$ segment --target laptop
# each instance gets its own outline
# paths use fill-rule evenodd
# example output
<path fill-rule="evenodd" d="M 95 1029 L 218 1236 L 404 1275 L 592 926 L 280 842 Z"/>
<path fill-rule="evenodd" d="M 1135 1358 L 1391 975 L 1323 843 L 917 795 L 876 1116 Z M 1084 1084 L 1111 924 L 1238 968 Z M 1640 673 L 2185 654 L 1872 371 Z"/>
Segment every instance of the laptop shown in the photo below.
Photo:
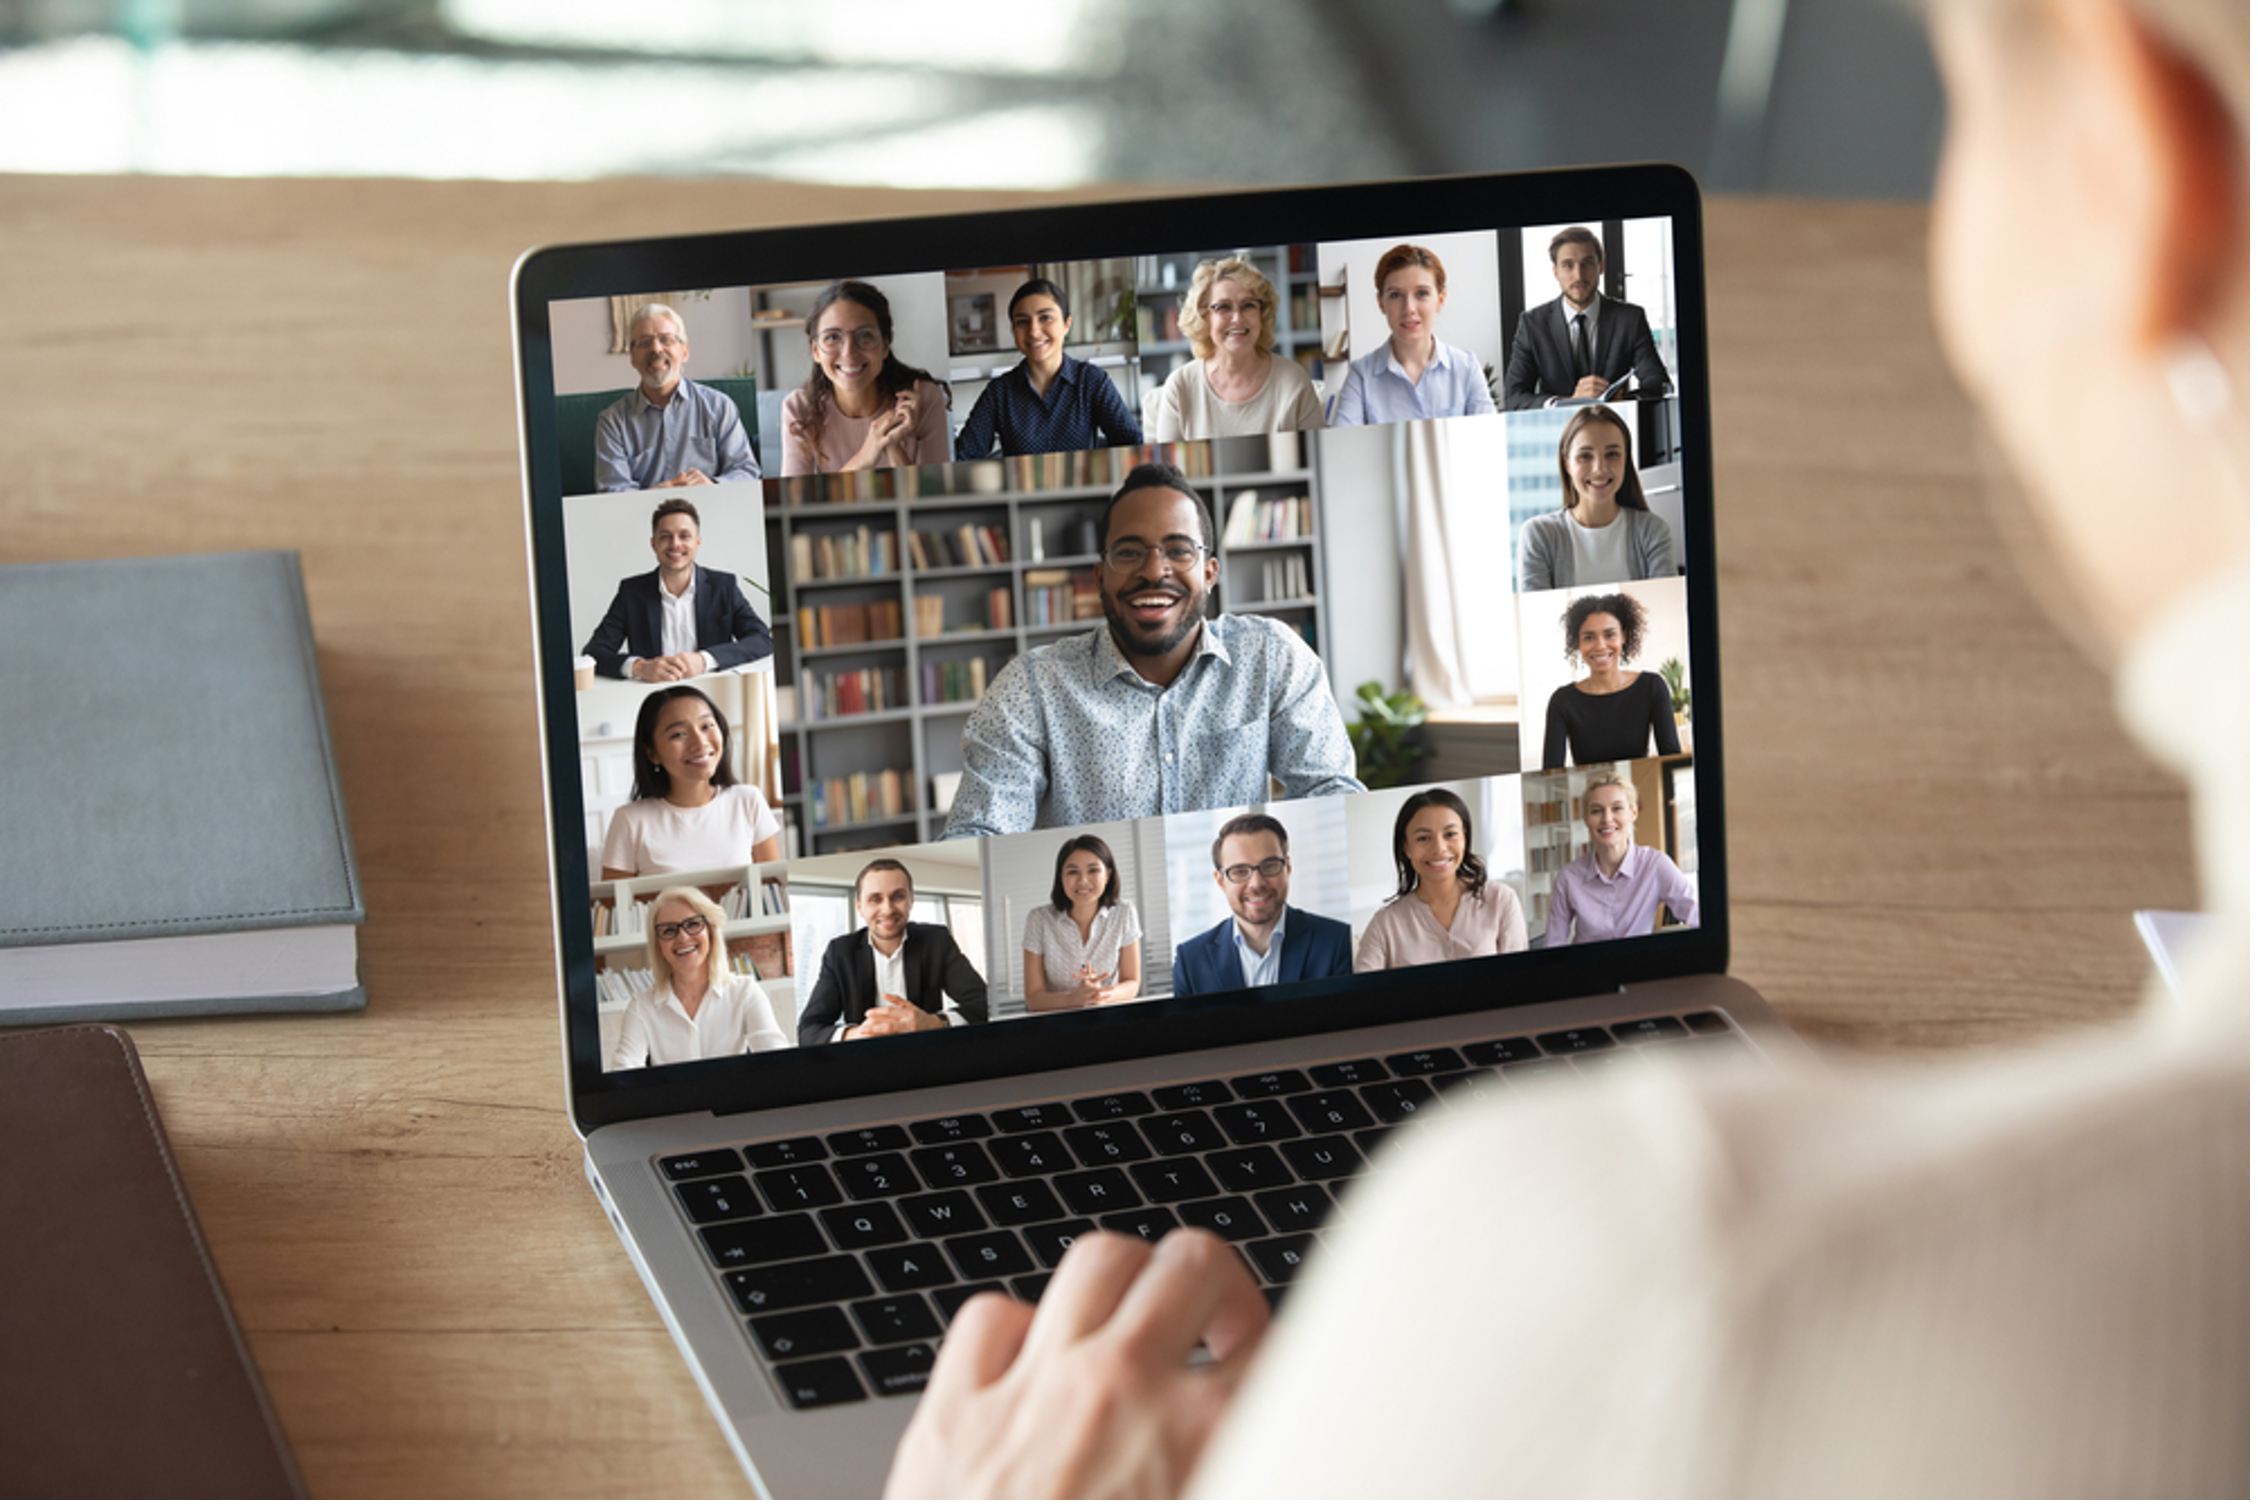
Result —
<path fill-rule="evenodd" d="M 565 1066 L 588 1176 L 754 1487 L 771 1496 L 875 1496 L 950 1314 L 983 1288 L 1034 1298 L 1077 1233 L 1201 1224 L 1231 1241 L 1279 1304 L 1387 1138 L 1407 1120 L 1663 1059 L 1766 1058 L 1787 1041 L 1758 995 L 1731 977 L 1701 203 L 1684 171 L 1632 166 L 1206 196 L 538 248 L 515 268 L 513 299 Z"/>

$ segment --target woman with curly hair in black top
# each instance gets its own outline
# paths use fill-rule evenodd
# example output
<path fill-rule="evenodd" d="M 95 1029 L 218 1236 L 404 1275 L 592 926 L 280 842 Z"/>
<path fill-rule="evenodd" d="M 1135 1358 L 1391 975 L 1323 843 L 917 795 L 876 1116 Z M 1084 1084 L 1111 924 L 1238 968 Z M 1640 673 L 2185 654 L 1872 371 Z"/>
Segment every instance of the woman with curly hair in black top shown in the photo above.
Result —
<path fill-rule="evenodd" d="M 1655 754 L 1680 753 L 1668 685 L 1656 673 L 1628 668 L 1642 646 L 1647 621 L 1644 606 L 1625 592 L 1576 597 L 1563 617 L 1566 656 L 1585 665 L 1588 675 L 1557 690 L 1548 702 L 1543 743 L 1542 768 L 1552 769 L 1647 757 L 1650 731 Z"/>

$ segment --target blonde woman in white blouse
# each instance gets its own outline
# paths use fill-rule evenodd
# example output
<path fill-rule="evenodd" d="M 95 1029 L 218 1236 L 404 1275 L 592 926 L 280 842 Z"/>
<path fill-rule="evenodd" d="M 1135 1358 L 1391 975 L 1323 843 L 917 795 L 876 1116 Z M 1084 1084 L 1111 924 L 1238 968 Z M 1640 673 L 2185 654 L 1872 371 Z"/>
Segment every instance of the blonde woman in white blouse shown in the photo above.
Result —
<path fill-rule="evenodd" d="M 1279 298 L 1272 282 L 1242 257 L 1199 263 L 1182 303 L 1182 328 L 1196 358 L 1173 372 L 1162 387 L 1154 417 L 1153 438 L 1161 443 L 1323 428 L 1324 408 L 1306 371 L 1276 351 Z"/>
<path fill-rule="evenodd" d="M 1049 904 L 1029 911 L 1024 932 L 1023 980 L 1028 1009 L 1032 1012 L 1060 1011 L 1116 1003 L 1137 997 L 1142 979 L 1137 944 L 1142 932 L 1133 903 L 1121 900 L 1118 871 L 1108 844 L 1091 833 L 1069 838 L 1059 852 Z"/>
<path fill-rule="evenodd" d="M 630 998 L 610 1066 L 613 1071 L 784 1048 L 793 1045 L 777 1022 L 768 998 L 755 977 L 732 972 L 727 964 L 723 914 L 713 901 L 695 887 L 665 889 L 653 900 L 647 930 L 647 956 L 654 984 Z"/>

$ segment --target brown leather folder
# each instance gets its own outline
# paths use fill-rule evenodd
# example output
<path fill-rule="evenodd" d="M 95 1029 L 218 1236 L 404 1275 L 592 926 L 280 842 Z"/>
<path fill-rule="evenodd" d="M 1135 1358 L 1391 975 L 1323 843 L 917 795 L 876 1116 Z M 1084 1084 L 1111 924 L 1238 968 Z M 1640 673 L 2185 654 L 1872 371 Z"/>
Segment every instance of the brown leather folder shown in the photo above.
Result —
<path fill-rule="evenodd" d="M 78 1026 L 0 1035 L 0 1442 L 0 1495 L 12 1497 L 303 1497 L 304 1488 L 195 1219 L 132 1041 L 114 1026 Z"/>

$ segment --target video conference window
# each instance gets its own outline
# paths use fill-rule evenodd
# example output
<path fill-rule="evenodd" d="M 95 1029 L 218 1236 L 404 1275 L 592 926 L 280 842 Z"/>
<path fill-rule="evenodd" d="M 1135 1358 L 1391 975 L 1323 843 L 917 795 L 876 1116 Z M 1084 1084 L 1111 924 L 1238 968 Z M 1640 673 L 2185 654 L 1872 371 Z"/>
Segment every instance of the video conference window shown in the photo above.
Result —
<path fill-rule="evenodd" d="M 761 485 L 682 482 L 567 497 L 588 839 L 609 1061 L 621 1066 L 974 1027 L 1010 1018 L 1256 989 L 1699 926 L 1685 486 L 1677 439 L 1676 304 L 1667 220 L 1429 233 L 648 295 L 557 306 L 561 444 L 595 446 L 592 425 L 675 357 L 684 381 L 733 392 Z M 654 953 L 652 907 L 672 926 L 701 897 L 721 907 L 721 952 L 703 977 L 694 945 Z M 733 973 L 761 990 L 704 1018 L 680 997 Z M 566 407 L 588 409 L 590 433 L 569 434 Z"/>

